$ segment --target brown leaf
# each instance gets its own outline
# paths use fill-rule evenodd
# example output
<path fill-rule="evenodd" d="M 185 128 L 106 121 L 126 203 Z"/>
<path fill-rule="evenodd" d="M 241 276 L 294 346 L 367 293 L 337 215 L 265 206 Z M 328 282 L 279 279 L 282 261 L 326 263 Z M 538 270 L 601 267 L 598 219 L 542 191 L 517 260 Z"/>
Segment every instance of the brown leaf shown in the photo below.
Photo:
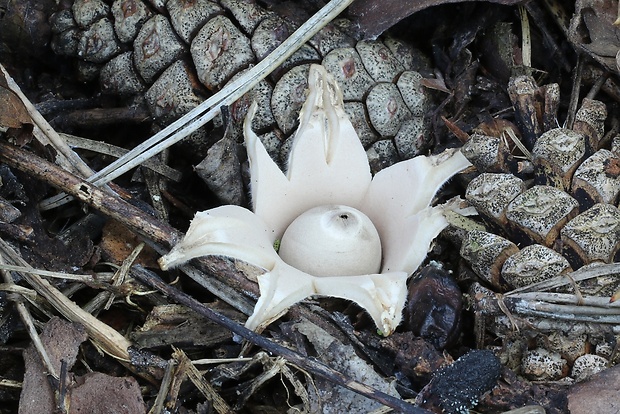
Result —
<path fill-rule="evenodd" d="M 33 414 L 47 414 L 55 411 L 56 407 L 53 390 L 51 389 L 47 371 L 33 345 L 24 352 L 25 372 L 22 391 L 20 397 L 19 412 Z M 72 367 L 76 359 L 80 344 L 88 338 L 81 325 L 69 323 L 55 316 L 47 323 L 41 336 L 41 340 L 55 370 L 60 373 L 61 361 L 65 362 L 68 367 Z"/>
<path fill-rule="evenodd" d="M 401 20 L 411 15 L 416 12 L 423 10 L 429 7 L 443 4 L 460 2 L 462 0 L 426 0 L 414 1 L 392 0 L 356 0 L 349 8 L 349 16 L 353 22 L 357 24 L 360 29 L 363 38 L 369 39 L 375 38 Z M 522 0 L 490 0 L 490 2 L 499 4 L 510 5 L 519 3 Z"/>
<path fill-rule="evenodd" d="M 77 378 L 75 383 L 70 388 L 69 402 L 70 413 L 118 413 L 137 414 L 145 412 L 145 406 L 141 396 L 139 385 L 134 378 L 118 378 L 95 372 Z M 19 412 L 31 414 L 45 414 L 56 412 L 56 404 L 47 371 L 33 345 L 24 352 L 25 366 L 26 370 L 20 399 Z M 67 322 L 54 316 L 46 325 L 41 337 L 42 344 L 57 373 L 61 373 L 61 362 L 65 362 L 69 369 L 73 366 L 76 360 L 80 344 L 88 338 L 82 325 Z"/>
<path fill-rule="evenodd" d="M 613 24 L 618 16 L 618 7 L 617 2 L 610 0 L 581 0 L 576 2 L 575 7 L 575 13 L 571 20 L 569 28 L 568 38 L 575 47 L 584 51 L 594 59 L 600 63 L 607 69 L 618 74 L 620 71 L 616 64 L 616 55 L 620 49 L 620 28 Z"/>
<path fill-rule="evenodd" d="M 78 385 L 71 389 L 70 396 L 70 414 L 84 413 L 99 414 L 115 413 L 122 414 L 137 414 L 146 413 L 146 408 L 141 393 L 139 385 L 134 377 L 114 377 L 98 372 L 95 372 L 84 375 L 78 379 Z"/>
<path fill-rule="evenodd" d="M 511 130 L 514 132 L 515 136 L 520 137 L 520 132 L 518 128 L 515 124 L 508 120 L 500 118 L 492 118 L 488 120 L 481 123 L 475 128 L 475 132 L 478 132 L 484 135 L 495 137 L 501 137 L 505 134 L 507 130 Z"/>
<path fill-rule="evenodd" d="M 102 240 L 100 244 L 104 257 L 108 260 L 118 263 L 122 263 L 141 242 L 138 236 L 117 221 L 113 220 L 108 220 L 103 229 L 102 234 Z M 154 268 L 158 268 L 157 259 L 160 256 L 151 248 L 146 245 L 138 256 L 135 263 L 140 264 L 146 267 Z"/>
<path fill-rule="evenodd" d="M 15 93 L 9 89 L 7 82 L 3 75 L 0 72 L 0 127 L 13 128 L 19 128 L 26 124 L 31 124 L 32 121 L 23 103 Z"/>
<path fill-rule="evenodd" d="M 568 407 L 571 414 L 611 413 L 616 413 L 620 411 L 620 366 L 615 366 L 594 375 L 586 382 L 575 384 L 569 389 L 568 396 Z"/>

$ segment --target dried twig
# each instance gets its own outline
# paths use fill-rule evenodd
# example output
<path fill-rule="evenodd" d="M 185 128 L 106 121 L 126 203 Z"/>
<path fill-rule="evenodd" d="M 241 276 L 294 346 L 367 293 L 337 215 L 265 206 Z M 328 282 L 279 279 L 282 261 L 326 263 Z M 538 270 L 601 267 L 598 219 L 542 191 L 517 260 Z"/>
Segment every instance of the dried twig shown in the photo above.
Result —
<path fill-rule="evenodd" d="M 565 128 L 572 129 L 574 123 L 579 101 L 581 84 L 581 79 L 585 62 L 585 57 L 581 54 L 579 54 L 577 59 L 577 65 L 573 71 L 573 75 L 571 97 L 567 114 L 567 118 L 565 122 Z"/>
<path fill-rule="evenodd" d="M 174 360 L 170 359 L 167 363 L 162 380 L 161 381 L 156 399 L 148 413 L 149 414 L 157 414 L 166 412 L 164 405 L 169 398 L 169 392 L 175 370 L 176 365 Z"/>
<path fill-rule="evenodd" d="M 22 383 L 17 381 L 5 379 L 0 379 L 0 388 L 13 389 L 19 390 L 23 387 Z"/>
<path fill-rule="evenodd" d="M 0 142 L 0 159 L 9 166 L 13 167 L 62 190 L 70 194 L 79 200 L 88 204 L 110 217 L 118 219 L 142 235 L 159 243 L 170 245 L 174 244 L 183 235 L 174 228 L 163 223 L 134 206 L 124 201 L 118 196 L 105 191 L 88 182 L 33 154 L 4 142 Z"/>
<path fill-rule="evenodd" d="M 545 292 L 545 290 L 597 277 L 613 275 L 620 273 L 620 263 L 613 263 L 582 268 L 567 275 L 562 275 L 552 279 L 514 290 L 503 295 L 499 295 L 480 287 L 475 306 L 481 315 L 492 316 L 505 320 L 504 315 L 512 316 L 508 319 L 512 325 L 518 325 L 515 321 L 525 322 L 529 329 L 533 327 L 544 331 L 557 330 L 570 330 L 573 325 L 580 324 L 579 329 L 584 329 L 590 332 L 610 332 L 617 334 L 620 330 L 620 303 L 610 303 L 610 298 L 605 296 L 593 296 L 570 293 Z"/>
<path fill-rule="evenodd" d="M 291 380 L 294 387 L 296 396 L 303 400 L 304 408 L 303 412 L 310 412 L 309 400 L 307 390 L 301 384 L 298 379 L 294 377 L 287 365 L 287 361 L 281 357 L 271 358 L 264 352 L 259 352 L 254 358 L 259 361 L 263 367 L 263 371 L 243 386 L 241 390 L 237 391 L 237 398 L 234 407 L 235 412 L 241 410 L 245 405 L 251 396 L 257 392 L 263 385 L 276 376 L 279 375 Z"/>
<path fill-rule="evenodd" d="M 612 263 L 610 264 L 603 264 L 591 267 L 583 267 L 567 275 L 561 275 L 551 279 L 515 289 L 507 293 L 506 296 L 512 296 L 526 292 L 534 292 L 546 290 L 566 285 L 571 283 L 571 280 L 576 282 L 602 276 L 620 274 L 620 263 Z"/>
<path fill-rule="evenodd" d="M 94 298 L 92 298 L 89 302 L 83 306 L 83 309 L 88 312 L 96 315 L 102 308 L 108 310 L 111 306 L 116 296 L 115 293 L 107 290 L 100 291 Z M 111 287 L 118 287 L 124 282 L 132 265 L 144 247 L 144 243 L 140 243 L 124 261 L 122 265 L 114 274 L 111 280 Z"/>

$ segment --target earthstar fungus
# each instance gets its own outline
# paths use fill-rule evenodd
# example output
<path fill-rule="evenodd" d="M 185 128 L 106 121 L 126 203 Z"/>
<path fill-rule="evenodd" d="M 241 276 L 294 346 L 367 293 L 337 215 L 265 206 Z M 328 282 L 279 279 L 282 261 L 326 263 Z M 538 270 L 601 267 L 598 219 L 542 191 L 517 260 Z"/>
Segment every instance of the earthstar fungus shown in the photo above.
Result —
<path fill-rule="evenodd" d="M 245 121 L 244 132 L 250 167 L 253 212 L 240 206 L 228 205 L 197 213 L 183 240 L 158 261 L 164 270 L 199 256 L 222 255 L 248 262 L 265 270 L 257 279 L 260 295 L 253 313 L 245 324 L 250 330 L 270 323 L 285 313 L 290 306 L 311 296 L 339 297 L 356 302 L 368 312 L 380 330 L 386 335 L 392 333 L 400 322 L 407 292 L 406 281 L 423 261 L 432 241 L 447 224 L 443 210 L 460 210 L 460 199 L 454 199 L 435 207 L 430 206 L 435 193 L 450 177 L 470 165 L 460 151 L 452 149 L 433 156 L 421 156 L 389 166 L 372 177 L 366 153 L 351 123 L 344 112 L 342 93 L 331 75 L 321 65 L 311 65 L 308 97 L 300 113 L 300 124 L 294 136 L 286 173 L 282 172 L 270 157 L 259 138 L 251 129 L 251 120 L 257 108 L 252 106 Z M 280 255 L 273 246 L 279 244 Z"/>

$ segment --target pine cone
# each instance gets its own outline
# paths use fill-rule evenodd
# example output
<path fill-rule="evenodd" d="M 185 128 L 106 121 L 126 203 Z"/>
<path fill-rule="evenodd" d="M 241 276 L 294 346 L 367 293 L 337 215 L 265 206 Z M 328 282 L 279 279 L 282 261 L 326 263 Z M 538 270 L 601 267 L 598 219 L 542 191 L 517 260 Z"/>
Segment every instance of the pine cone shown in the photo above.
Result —
<path fill-rule="evenodd" d="M 85 80 L 98 78 L 103 92 L 123 96 L 142 96 L 157 122 L 167 124 L 183 115 L 273 50 L 295 30 L 301 17 L 282 17 L 248 0 L 223 0 L 219 1 L 171 0 L 165 2 L 134 0 L 115 0 L 111 7 L 102 0 L 74 0 L 69 9 L 59 11 L 52 18 L 54 36 L 52 47 L 57 54 L 74 57 L 79 60 L 80 77 Z M 288 148 L 282 141 L 296 129 L 299 111 L 304 100 L 309 64 L 320 62 L 335 76 L 343 91 L 346 110 L 353 123 L 377 170 L 394 162 L 421 154 L 429 142 L 424 117 L 429 99 L 420 82 L 428 64 L 421 53 L 400 40 L 356 41 L 348 32 L 348 20 L 340 19 L 327 26 L 305 44 L 272 74 L 230 108 L 233 127 L 239 138 L 242 123 L 250 103 L 255 99 L 259 104 L 259 112 L 253 122 L 253 129 L 259 132 L 272 156 L 284 159 Z"/>

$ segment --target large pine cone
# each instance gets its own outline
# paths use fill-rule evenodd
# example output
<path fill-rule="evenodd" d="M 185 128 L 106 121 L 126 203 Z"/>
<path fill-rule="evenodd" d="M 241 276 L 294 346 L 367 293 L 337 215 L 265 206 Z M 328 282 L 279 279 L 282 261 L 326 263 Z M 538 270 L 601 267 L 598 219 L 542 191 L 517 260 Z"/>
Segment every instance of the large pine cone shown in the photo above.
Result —
<path fill-rule="evenodd" d="M 80 76 L 84 79 L 99 79 L 103 91 L 112 94 L 143 97 L 156 120 L 166 124 L 186 113 L 277 47 L 298 26 L 294 17 L 283 18 L 249 0 L 222 0 L 218 2 L 203 0 L 170 0 L 166 2 L 134 0 L 115 0 L 111 7 L 103 0 L 75 0 L 68 9 L 57 12 L 52 20 L 54 34 L 53 48 L 56 53 L 79 58 Z M 347 33 L 348 20 L 338 20 L 321 30 L 309 43 L 305 44 L 275 72 L 231 107 L 233 125 L 239 134 L 240 126 L 252 100 L 257 100 L 260 109 L 252 127 L 263 134 L 262 138 L 271 154 L 277 158 L 283 140 L 295 129 L 299 111 L 304 100 L 309 64 L 320 62 L 335 76 L 344 91 L 345 107 L 365 147 L 381 156 L 382 162 L 375 169 L 396 161 L 418 155 L 426 146 L 428 139 L 424 119 L 427 97 L 420 83 L 427 62 L 418 51 L 399 40 L 357 41 Z"/>

